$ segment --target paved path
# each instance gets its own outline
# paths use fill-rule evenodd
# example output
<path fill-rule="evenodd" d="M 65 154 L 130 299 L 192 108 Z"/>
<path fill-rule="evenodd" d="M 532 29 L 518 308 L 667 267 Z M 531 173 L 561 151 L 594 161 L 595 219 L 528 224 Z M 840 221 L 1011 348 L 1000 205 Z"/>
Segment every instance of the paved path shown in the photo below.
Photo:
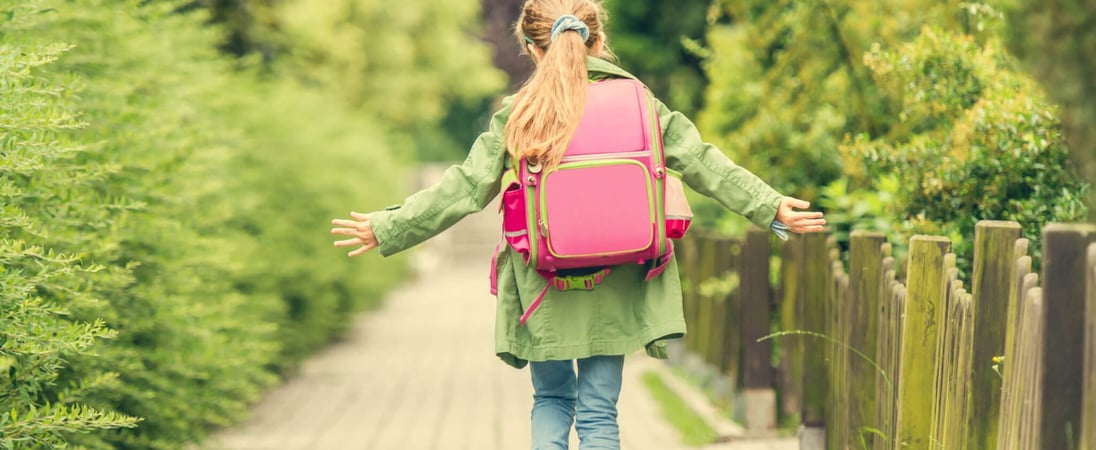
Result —
<path fill-rule="evenodd" d="M 271 449 L 373 449 L 377 450 L 458 449 L 480 450 L 528 448 L 531 389 L 527 370 L 515 370 L 503 364 L 493 354 L 493 298 L 487 293 L 483 267 L 468 267 L 462 270 L 416 282 L 390 295 L 382 309 L 360 317 L 348 338 L 305 363 L 299 374 L 268 396 L 258 407 L 252 420 L 241 428 L 222 434 L 212 448 L 248 450 Z M 655 406 L 646 395 L 631 372 L 624 391 L 631 394 L 621 400 L 622 447 L 632 449 L 677 449 L 675 432 L 658 420 Z"/>
<path fill-rule="evenodd" d="M 208 448 L 241 450 L 354 449 L 393 450 L 453 450 L 528 449 L 531 390 L 527 370 L 515 370 L 501 363 L 493 354 L 494 299 L 486 291 L 484 268 L 468 263 L 446 275 L 424 277 L 391 294 L 380 310 L 359 317 L 347 339 L 305 363 L 298 374 L 272 393 L 258 406 L 250 423 L 217 436 Z M 620 409 L 623 448 L 631 450 L 681 450 L 676 432 L 663 422 L 646 389 L 638 382 L 641 372 L 657 362 L 642 355 L 629 356 Z M 786 445 L 778 447 L 763 443 L 748 442 L 718 448 L 759 450 L 794 449 Z"/>

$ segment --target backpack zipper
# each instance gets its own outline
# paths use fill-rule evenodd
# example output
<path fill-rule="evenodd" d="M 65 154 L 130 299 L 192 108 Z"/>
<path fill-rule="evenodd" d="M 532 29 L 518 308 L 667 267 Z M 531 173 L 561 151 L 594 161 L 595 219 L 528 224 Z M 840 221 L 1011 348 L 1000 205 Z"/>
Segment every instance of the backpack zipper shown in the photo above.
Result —
<path fill-rule="evenodd" d="M 643 150 L 641 151 L 620 152 L 614 153 L 605 153 L 586 155 L 565 156 L 559 161 L 562 163 L 606 159 L 622 159 L 651 156 L 651 150 Z"/>

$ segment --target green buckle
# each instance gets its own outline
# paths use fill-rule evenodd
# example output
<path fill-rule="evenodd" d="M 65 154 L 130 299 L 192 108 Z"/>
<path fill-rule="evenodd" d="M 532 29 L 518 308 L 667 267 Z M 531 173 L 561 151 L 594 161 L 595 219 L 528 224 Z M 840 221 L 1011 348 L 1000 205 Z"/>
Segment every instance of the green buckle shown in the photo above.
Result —
<path fill-rule="evenodd" d="M 609 269 L 607 268 L 592 274 L 577 276 L 558 276 L 553 279 L 556 288 L 561 291 L 584 289 L 589 291 L 593 289 L 603 281 L 604 276 L 609 273 Z"/>

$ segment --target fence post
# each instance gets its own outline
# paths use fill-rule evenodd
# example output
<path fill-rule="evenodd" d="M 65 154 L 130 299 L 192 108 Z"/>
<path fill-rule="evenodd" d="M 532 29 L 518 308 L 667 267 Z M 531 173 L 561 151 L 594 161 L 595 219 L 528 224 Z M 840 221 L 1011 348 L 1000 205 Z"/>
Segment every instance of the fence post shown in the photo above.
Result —
<path fill-rule="evenodd" d="M 974 327 L 971 384 L 972 413 L 966 427 L 966 448 L 973 450 L 989 450 L 995 448 L 1001 397 L 1001 378 L 993 369 L 993 358 L 1004 354 L 1006 327 L 1008 323 L 1009 303 L 1012 269 L 1014 262 L 1015 241 L 1021 237 L 1021 226 L 1016 222 L 982 221 L 976 225 L 972 284 Z"/>
<path fill-rule="evenodd" d="M 677 245 L 677 251 L 681 267 L 683 296 L 683 311 L 687 326 L 687 331 L 684 342 L 686 353 L 693 351 L 696 338 L 693 328 L 696 318 L 695 313 L 699 287 L 699 278 L 696 273 L 697 265 L 698 231 L 687 234 Z"/>
<path fill-rule="evenodd" d="M 1087 349 L 1085 353 L 1085 366 L 1083 378 L 1086 382 L 1084 394 L 1085 402 L 1083 417 L 1084 428 L 1082 449 L 1087 450 L 1096 450 L 1096 243 L 1088 246 L 1086 276 L 1086 319 Z"/>
<path fill-rule="evenodd" d="M 1013 346 L 1019 324 L 1019 314 L 1021 310 L 1024 293 L 1022 290 L 1024 277 L 1032 271 L 1032 257 L 1028 255 L 1030 243 L 1026 238 L 1020 238 L 1015 241 L 1013 253 L 1013 264 L 1010 276 L 1010 287 L 1008 301 L 1008 315 L 1006 321 L 1005 352 L 1006 359 Z"/>
<path fill-rule="evenodd" d="M 887 439 L 876 439 L 876 448 L 888 449 L 892 447 L 889 441 L 894 435 L 894 420 L 897 391 L 898 360 L 900 345 L 902 308 L 899 284 L 896 280 L 895 261 L 892 256 L 892 245 L 886 242 L 882 247 L 882 281 L 878 287 L 880 294 L 880 303 L 878 315 L 879 331 L 879 339 L 876 352 L 878 364 L 882 370 L 876 374 L 877 422 L 880 430 Z"/>
<path fill-rule="evenodd" d="M 711 319 L 715 295 L 710 292 L 699 292 L 695 309 L 696 319 L 692 325 L 696 333 L 696 339 L 694 343 L 694 352 L 701 362 L 705 373 L 711 364 L 709 351 L 712 338 Z M 714 246 L 715 234 L 703 236 L 703 241 L 699 241 L 696 249 L 697 257 L 697 287 L 713 284 L 717 275 L 715 268 L 717 256 Z"/>
<path fill-rule="evenodd" d="M 1003 414 L 1002 418 L 1009 418 L 1009 422 L 1003 422 L 998 442 L 998 450 L 1025 450 L 1038 448 L 1038 429 L 1043 411 L 1041 405 L 1040 382 L 1042 370 L 1041 362 L 1042 343 L 1044 335 L 1045 313 L 1042 290 L 1036 286 L 1037 274 L 1029 274 L 1024 277 L 1023 287 L 1020 296 L 1019 322 L 1014 346 L 1009 357 L 1005 360 L 1006 372 L 1005 387 L 1013 399 L 1007 416 Z"/>
<path fill-rule="evenodd" d="M 829 254 L 831 290 L 826 310 L 828 317 L 827 335 L 835 341 L 829 346 L 828 355 L 830 370 L 829 402 L 827 406 L 828 425 L 827 432 L 827 448 L 834 450 L 844 450 L 850 447 L 849 383 L 847 377 L 847 368 L 850 352 L 846 346 L 849 340 L 847 323 L 849 296 L 849 278 L 844 269 L 835 241 L 827 242 Z"/>
<path fill-rule="evenodd" d="M 706 360 L 722 374 L 725 368 L 724 348 L 726 344 L 724 337 L 726 328 L 735 326 L 726 322 L 725 309 L 730 297 L 729 293 L 720 292 L 711 298 L 712 307 L 710 316 L 701 320 L 706 320 L 710 331 L 708 339 L 708 352 L 705 356 Z M 712 248 L 713 254 L 713 276 L 726 282 L 732 282 L 733 278 L 737 276 L 732 265 L 732 258 L 729 238 L 720 236 L 713 238 L 709 244 Z"/>
<path fill-rule="evenodd" d="M 747 256 L 744 251 L 742 239 L 730 239 L 727 244 L 727 252 L 730 256 L 731 267 L 736 277 L 735 287 L 727 299 L 723 313 L 726 326 L 722 337 L 724 342 L 724 353 L 723 357 L 724 363 L 723 373 L 728 381 L 730 391 L 736 395 L 742 370 L 742 359 L 743 345 L 741 341 L 741 330 L 740 325 L 741 321 L 743 265 L 747 262 Z"/>
<path fill-rule="evenodd" d="M 880 326 L 879 319 L 883 278 L 882 262 L 884 257 L 882 249 L 886 237 L 881 233 L 875 232 L 853 231 L 850 237 L 849 273 L 850 297 L 847 307 L 848 345 L 875 360 L 868 361 L 856 356 L 850 357 L 848 364 L 849 408 L 849 425 L 856 438 L 853 442 L 866 442 L 869 448 L 881 448 L 878 436 L 865 433 L 864 428 L 881 429 L 877 422 L 877 400 L 876 383 L 878 375 L 874 365 L 879 362 L 878 347 Z"/>
<path fill-rule="evenodd" d="M 956 255 L 950 254 L 945 257 L 945 265 L 948 275 L 947 281 L 946 314 L 939 336 L 937 394 L 937 406 L 934 407 L 936 426 L 934 430 L 935 445 L 939 448 L 966 449 L 964 428 L 969 416 L 969 391 L 971 367 L 971 348 L 973 340 L 971 298 L 958 277 L 958 271 L 955 267 Z"/>
<path fill-rule="evenodd" d="M 1027 256 L 1029 243 L 1027 239 L 1020 238 L 1014 242 L 1014 261 L 1011 273 L 1008 306 L 1008 317 L 1006 323 L 1005 359 L 1001 365 L 1003 374 L 1001 404 L 999 418 L 997 450 L 1006 450 L 1013 449 L 1013 443 L 1018 435 L 1021 393 L 1014 386 L 1017 382 L 1018 373 L 1013 369 L 1017 354 L 1017 337 L 1020 333 L 1021 321 L 1020 317 L 1026 293 L 1029 289 L 1024 283 L 1030 273 L 1032 277 L 1031 286 L 1034 286 L 1035 274 L 1031 274 L 1032 258 Z"/>
<path fill-rule="evenodd" d="M 900 362 L 896 430 L 894 437 L 895 448 L 933 448 L 931 444 L 933 397 L 930 393 L 935 391 L 935 367 L 939 326 L 943 324 L 945 305 L 945 256 L 950 250 L 950 241 L 942 237 L 918 235 L 912 238 L 910 243 L 905 311 Z"/>
<path fill-rule="evenodd" d="M 776 425 L 776 409 L 772 367 L 771 363 L 772 345 L 770 340 L 758 342 L 761 338 L 770 334 L 771 312 L 771 291 L 769 278 L 771 247 L 769 232 L 752 227 L 747 233 L 744 247 L 741 283 L 741 319 L 743 362 L 742 368 L 744 391 L 746 399 L 746 421 L 747 429 L 752 432 L 773 430 Z"/>
<path fill-rule="evenodd" d="M 800 235 L 792 235 L 781 247 L 781 270 L 780 307 L 781 331 L 805 330 L 802 278 L 803 274 L 803 240 Z M 780 340 L 782 350 L 781 365 L 781 408 L 784 415 L 791 416 L 799 416 L 800 421 L 804 423 L 802 414 L 804 385 L 804 368 L 803 338 L 791 337 Z"/>
<path fill-rule="evenodd" d="M 827 362 L 830 344 L 818 338 L 806 336 L 801 340 L 803 359 L 802 381 L 803 391 L 803 406 L 801 420 L 804 428 L 801 432 L 800 449 L 805 450 L 822 450 L 826 444 L 827 415 L 826 406 L 829 395 L 830 378 Z M 803 262 L 800 279 L 800 297 L 803 304 L 801 322 L 802 330 L 823 335 L 829 335 L 827 307 L 830 303 L 829 293 L 832 283 L 828 245 L 829 233 L 812 233 L 800 237 L 801 258 Z"/>
<path fill-rule="evenodd" d="M 717 370 L 717 376 L 712 387 L 717 398 L 726 406 L 733 406 L 737 385 L 737 359 L 738 351 L 734 348 L 738 341 L 727 338 L 733 333 L 737 333 L 737 324 L 733 319 L 738 316 L 733 309 L 737 307 L 736 300 L 739 281 L 738 260 L 740 256 L 735 238 L 721 237 L 714 240 L 712 244 L 716 254 L 715 265 L 717 275 L 732 288 L 727 292 L 720 292 L 718 296 L 712 298 L 713 306 L 710 321 L 710 361 Z"/>
<path fill-rule="evenodd" d="M 930 434 L 934 445 L 940 448 L 947 448 L 944 444 L 946 437 L 945 429 L 948 410 L 949 386 L 946 382 L 955 355 L 952 354 L 954 342 L 953 338 L 954 296 L 954 285 L 953 281 L 957 275 L 956 257 L 952 252 L 945 256 L 945 294 L 942 304 L 942 311 L 937 333 L 937 344 L 936 359 L 934 363 L 935 371 L 935 387 L 932 392 L 933 404 L 931 411 L 933 419 L 933 426 Z"/>
<path fill-rule="evenodd" d="M 849 382 L 849 361 L 853 354 L 848 345 L 852 328 L 849 317 L 852 313 L 852 289 L 844 265 L 841 260 L 841 252 L 837 248 L 835 243 L 830 243 L 830 260 L 831 280 L 833 284 L 829 307 L 830 312 L 829 335 L 834 341 L 830 348 L 830 402 L 827 406 L 827 418 L 826 422 L 833 425 L 829 430 L 827 448 L 844 450 L 853 446 L 854 429 L 849 414 L 849 402 L 853 384 Z"/>
<path fill-rule="evenodd" d="M 1043 414 L 1040 429 L 1040 448 L 1047 449 L 1078 450 L 1080 441 L 1083 363 L 1084 331 L 1086 250 L 1089 242 L 1096 234 L 1096 227 L 1089 225 L 1050 224 L 1044 227 L 1043 294 L 1045 301 L 1045 336 L 1043 352 L 1043 389 L 1042 396 Z"/>

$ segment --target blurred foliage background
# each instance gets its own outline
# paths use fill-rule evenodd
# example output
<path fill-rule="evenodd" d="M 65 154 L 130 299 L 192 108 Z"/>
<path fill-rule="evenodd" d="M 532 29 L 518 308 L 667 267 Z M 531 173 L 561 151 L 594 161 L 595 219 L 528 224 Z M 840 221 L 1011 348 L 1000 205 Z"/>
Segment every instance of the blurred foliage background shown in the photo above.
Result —
<path fill-rule="evenodd" d="M 1091 57 L 1096 51 L 1096 3 L 1082 0 L 1050 0 L 1042 2 L 1002 0 L 1008 26 L 1002 27 L 1009 49 L 1023 62 L 1023 67 L 1037 79 L 1053 100 L 1061 105 L 1060 116 L 1069 145 L 1072 161 L 1085 179 L 1091 184 L 1096 184 L 1096 103 L 1093 99 L 1096 94 L 1096 62 Z M 1096 189 L 1090 189 L 1088 200 L 1089 221 L 1096 221 Z"/>
<path fill-rule="evenodd" d="M 491 67 L 488 51 L 476 36 L 480 10 L 475 2 L 402 1 L 398 16 L 381 0 L 193 3 L 189 1 L 43 0 L 3 2 L 0 11 L 0 210 L 0 446 L 7 448 L 181 448 L 200 441 L 210 428 L 239 421 L 262 392 L 303 357 L 341 335 L 355 312 L 368 308 L 401 279 L 402 265 L 370 258 L 350 261 L 331 245 L 329 219 L 397 203 L 416 160 L 461 153 L 455 129 L 470 137 L 474 123 L 460 124 L 454 111 L 482 109 L 503 86 L 503 75 Z"/>
<path fill-rule="evenodd" d="M 510 34 L 521 0 L 409 0 L 395 4 L 374 0 L 0 0 L 0 401 L 0 444 L 6 448 L 183 448 L 201 441 L 209 429 L 238 422 L 258 396 L 305 356 L 344 333 L 353 314 L 371 306 L 402 278 L 402 265 L 373 258 L 349 261 L 329 244 L 329 219 L 398 202 L 416 162 L 460 160 L 502 94 L 519 86 L 531 69 Z M 636 2 L 605 0 L 610 13 L 609 38 L 624 68 L 640 76 L 672 107 L 693 116 L 707 139 L 783 192 L 809 199 L 825 210 L 840 240 L 855 228 L 881 230 L 900 243 L 916 232 L 950 236 L 960 257 L 969 261 L 973 224 L 982 219 L 1017 220 L 1036 245 L 1044 223 L 1082 220 L 1096 208 L 1086 182 L 1096 181 L 1095 101 L 1096 6 L 1081 0 L 904 1 L 802 0 L 687 0 Z M 737 216 L 697 197 L 698 224 L 727 232 L 746 226 Z"/>
<path fill-rule="evenodd" d="M 1010 26 L 1006 12 L 1014 6 L 1001 2 L 975 3 L 955 1 L 865 2 L 829 0 L 787 1 L 722 0 L 713 5 L 730 23 L 708 27 L 708 53 L 703 64 L 710 80 L 699 122 L 702 132 L 738 162 L 762 176 L 781 191 L 811 200 L 826 210 L 840 242 L 855 228 L 886 231 L 897 244 L 920 232 L 951 237 L 962 269 L 970 259 L 974 224 L 982 219 L 1017 220 L 1037 246 L 1044 223 L 1084 220 L 1086 183 L 1076 168 L 1093 156 L 1074 152 L 1075 165 L 1070 163 L 1059 109 L 1005 47 L 1010 40 L 1041 39 Z M 713 225 L 734 230 L 739 221 L 726 219 Z"/>
<path fill-rule="evenodd" d="M 665 102 L 673 108 L 691 116 L 700 109 L 707 82 L 701 63 L 705 54 L 706 31 L 709 24 L 710 0 L 651 1 L 640 2 L 625 0 L 604 0 L 609 13 L 608 42 L 627 70 L 638 76 Z"/>

